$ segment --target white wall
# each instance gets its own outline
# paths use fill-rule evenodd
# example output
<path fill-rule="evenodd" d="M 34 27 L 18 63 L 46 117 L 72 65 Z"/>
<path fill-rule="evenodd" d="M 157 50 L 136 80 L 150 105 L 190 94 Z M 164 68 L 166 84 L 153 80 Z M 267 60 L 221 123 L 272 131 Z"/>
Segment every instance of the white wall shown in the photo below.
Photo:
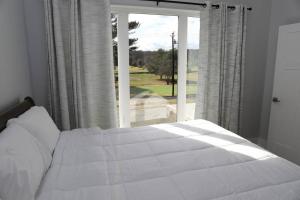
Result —
<path fill-rule="evenodd" d="M 47 51 L 46 44 L 47 46 L 46 35 L 45 18 L 44 5 L 43 0 L 25 0 L 24 5 L 25 14 L 26 20 L 26 24 L 28 35 L 27 33 L 28 48 L 30 63 L 32 82 L 32 87 L 33 97 L 36 103 L 36 104 L 45 106 L 46 108 L 48 105 L 48 73 L 47 68 L 48 62 L 47 55 Z"/>
<path fill-rule="evenodd" d="M 300 22 L 300 0 L 273 0 L 272 3 L 271 17 L 269 34 L 268 43 L 267 62 L 265 74 L 265 79 L 264 86 L 265 84 L 264 93 L 263 104 L 261 118 L 261 124 L 260 133 L 263 138 L 267 138 L 269 122 L 270 110 L 272 97 L 273 83 L 275 65 L 277 45 L 278 34 L 279 26 L 289 24 L 296 23 Z"/>
<path fill-rule="evenodd" d="M 23 8 L 23 0 L 0 0 L 0 111 L 25 97 L 31 95 L 31 83 L 30 78 L 28 57 L 26 37 L 26 33 Z"/>
<path fill-rule="evenodd" d="M 250 138 L 255 138 L 259 136 L 259 130 L 262 101 L 263 92 L 264 76 L 266 61 L 267 44 L 268 38 L 271 0 L 224 0 L 230 4 L 245 4 L 254 8 L 249 14 L 248 33 L 246 54 L 247 61 L 245 83 L 245 96 L 243 122 L 243 136 Z M 25 5 L 28 34 L 30 59 L 32 72 L 33 94 L 36 101 L 41 105 L 47 105 L 47 55 L 45 41 L 45 34 L 43 6 L 41 0 L 26 0 Z M 111 0 L 112 3 L 117 4 L 130 5 L 155 6 L 155 3 L 149 2 L 144 2 L 137 0 Z M 174 4 L 162 4 L 160 6 L 189 9 L 198 9 L 194 6 L 185 6 Z M 201 1 L 194 0 L 194 2 L 199 2 Z M 193 0 L 185 0 L 189 2 Z"/>

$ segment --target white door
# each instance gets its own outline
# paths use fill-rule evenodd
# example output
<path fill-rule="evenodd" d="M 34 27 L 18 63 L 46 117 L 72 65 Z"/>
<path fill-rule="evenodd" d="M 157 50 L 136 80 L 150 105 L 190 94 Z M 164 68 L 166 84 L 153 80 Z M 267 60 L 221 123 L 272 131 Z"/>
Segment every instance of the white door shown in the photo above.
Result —
<path fill-rule="evenodd" d="M 300 164 L 300 24 L 293 24 L 280 27 L 279 32 L 278 46 L 277 53 L 276 68 L 274 80 L 273 99 L 271 111 L 269 130 L 268 147 L 271 151 L 295 163 Z"/>

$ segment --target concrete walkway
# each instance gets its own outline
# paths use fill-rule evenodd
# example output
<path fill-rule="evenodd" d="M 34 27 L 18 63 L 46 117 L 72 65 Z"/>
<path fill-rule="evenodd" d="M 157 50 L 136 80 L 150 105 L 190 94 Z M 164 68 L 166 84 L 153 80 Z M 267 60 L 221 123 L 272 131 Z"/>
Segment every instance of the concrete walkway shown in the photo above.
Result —
<path fill-rule="evenodd" d="M 169 104 L 168 100 L 158 95 L 146 93 L 142 93 L 130 99 L 130 121 L 132 122 L 132 126 L 141 126 L 154 124 L 161 123 L 167 123 L 176 122 L 176 117 L 177 119 L 176 112 L 177 114 L 176 104 Z M 191 103 L 192 104 L 187 104 L 186 115 L 188 120 L 193 119 L 195 107 L 195 104 Z"/>

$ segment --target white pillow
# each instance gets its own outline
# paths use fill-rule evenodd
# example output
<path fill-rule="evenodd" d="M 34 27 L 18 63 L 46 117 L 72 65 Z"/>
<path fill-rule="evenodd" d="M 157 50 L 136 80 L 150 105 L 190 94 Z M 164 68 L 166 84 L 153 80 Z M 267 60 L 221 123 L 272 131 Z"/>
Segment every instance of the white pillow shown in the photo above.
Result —
<path fill-rule="evenodd" d="M 15 124 L 11 124 L 0 135 L 0 197 L 6 200 L 33 200 L 43 177 L 50 165 L 52 157 L 50 153 L 46 154 L 43 145 L 25 129 Z"/>
<path fill-rule="evenodd" d="M 43 144 L 48 148 L 50 153 L 52 154 L 58 140 L 60 132 L 59 130 L 49 115 L 45 108 L 36 106 L 30 109 L 21 115 L 17 118 L 12 119 L 8 121 L 8 124 L 11 124 L 16 123 L 28 130 L 31 134 L 35 137 Z"/>

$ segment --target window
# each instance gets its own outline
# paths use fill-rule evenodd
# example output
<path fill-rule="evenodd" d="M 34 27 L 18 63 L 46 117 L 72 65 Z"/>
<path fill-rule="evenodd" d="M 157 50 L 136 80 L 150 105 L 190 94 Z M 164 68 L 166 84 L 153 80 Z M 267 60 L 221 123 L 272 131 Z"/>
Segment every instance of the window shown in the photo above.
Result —
<path fill-rule="evenodd" d="M 191 119 L 193 106 L 194 102 L 197 73 L 197 52 L 199 49 L 199 31 L 200 25 L 198 12 L 156 8 L 131 7 L 121 6 L 112 6 L 113 13 L 112 19 L 114 42 L 114 56 L 116 84 L 116 88 L 118 99 L 119 118 L 121 127 L 139 126 L 180 121 Z"/>
<path fill-rule="evenodd" d="M 185 120 L 193 120 L 194 118 L 195 113 L 196 97 L 197 88 L 198 72 L 198 68 L 200 59 L 199 57 L 200 53 L 199 51 L 200 45 L 199 47 L 200 25 L 200 18 L 196 17 L 188 17 L 188 25 L 187 46 L 187 70 L 186 89 L 187 87 L 186 96 L 186 105 Z"/>

